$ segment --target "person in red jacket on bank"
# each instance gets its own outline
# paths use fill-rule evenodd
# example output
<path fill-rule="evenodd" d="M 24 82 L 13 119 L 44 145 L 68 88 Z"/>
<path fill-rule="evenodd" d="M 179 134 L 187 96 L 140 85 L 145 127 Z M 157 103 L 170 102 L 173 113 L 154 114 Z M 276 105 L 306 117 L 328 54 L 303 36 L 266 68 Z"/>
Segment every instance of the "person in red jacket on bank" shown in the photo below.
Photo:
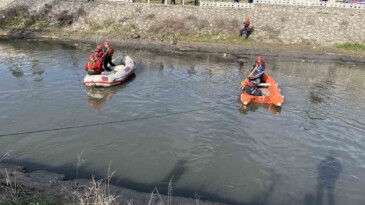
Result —
<path fill-rule="evenodd" d="M 101 64 L 100 61 L 97 61 L 92 53 L 89 57 L 90 61 L 86 63 L 84 69 L 85 67 L 85 71 L 87 71 L 89 75 L 96 75 L 101 74 L 102 70 Z"/>

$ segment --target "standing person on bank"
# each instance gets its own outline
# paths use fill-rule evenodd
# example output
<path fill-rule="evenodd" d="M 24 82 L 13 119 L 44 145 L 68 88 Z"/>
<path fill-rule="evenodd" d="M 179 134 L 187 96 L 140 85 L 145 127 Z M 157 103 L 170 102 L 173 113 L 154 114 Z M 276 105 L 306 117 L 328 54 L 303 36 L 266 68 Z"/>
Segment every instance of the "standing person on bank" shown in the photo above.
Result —
<path fill-rule="evenodd" d="M 114 52 L 113 48 L 110 45 L 108 41 L 105 41 L 104 44 L 105 49 L 104 50 L 104 56 L 105 54 L 104 63 L 104 67 L 107 71 L 111 71 L 111 70 L 108 66 L 109 63 L 112 66 L 117 66 L 113 63 L 112 62 L 112 56 Z"/>
<path fill-rule="evenodd" d="M 250 20 L 247 16 L 246 19 L 243 23 L 244 27 L 240 30 L 240 35 L 238 36 L 242 36 L 245 32 L 246 35 L 247 33 L 250 29 Z"/>

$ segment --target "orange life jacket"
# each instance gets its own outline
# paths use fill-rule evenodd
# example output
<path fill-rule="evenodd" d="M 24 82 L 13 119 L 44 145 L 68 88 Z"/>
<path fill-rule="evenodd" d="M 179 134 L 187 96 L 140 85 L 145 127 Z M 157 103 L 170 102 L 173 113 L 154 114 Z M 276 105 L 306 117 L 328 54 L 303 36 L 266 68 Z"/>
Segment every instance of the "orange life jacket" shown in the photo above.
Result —
<path fill-rule="evenodd" d="M 246 30 L 249 30 L 250 22 L 251 21 L 247 20 L 244 22 L 244 26 Z"/>
<path fill-rule="evenodd" d="M 95 61 L 89 61 L 88 64 L 87 68 L 89 69 L 87 70 L 96 70 Z"/>

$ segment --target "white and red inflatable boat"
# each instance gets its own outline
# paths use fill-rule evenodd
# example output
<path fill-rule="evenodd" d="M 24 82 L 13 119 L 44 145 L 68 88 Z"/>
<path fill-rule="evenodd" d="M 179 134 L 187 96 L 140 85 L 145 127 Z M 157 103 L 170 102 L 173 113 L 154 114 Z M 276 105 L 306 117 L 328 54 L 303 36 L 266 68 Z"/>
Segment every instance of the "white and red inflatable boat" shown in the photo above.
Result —
<path fill-rule="evenodd" d="M 89 86 L 108 87 L 119 84 L 125 81 L 129 76 L 133 74 L 136 69 L 134 61 L 128 56 L 124 55 L 122 56 L 118 56 L 117 58 L 113 59 L 113 63 L 117 66 L 111 66 L 112 70 L 113 71 L 105 71 L 103 72 L 99 75 L 91 75 L 87 74 L 84 78 L 83 83 L 85 86 Z"/>

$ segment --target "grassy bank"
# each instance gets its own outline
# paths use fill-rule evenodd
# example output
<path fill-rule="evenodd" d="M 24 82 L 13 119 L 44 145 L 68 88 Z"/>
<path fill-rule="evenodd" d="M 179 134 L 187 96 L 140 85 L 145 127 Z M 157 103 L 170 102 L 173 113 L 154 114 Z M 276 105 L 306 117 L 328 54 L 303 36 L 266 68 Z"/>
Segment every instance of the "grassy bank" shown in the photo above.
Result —
<path fill-rule="evenodd" d="M 347 50 L 345 51 L 360 52 L 365 52 L 365 43 L 361 44 L 357 43 L 345 43 L 343 44 L 337 44 L 336 47 L 338 49 Z"/>

